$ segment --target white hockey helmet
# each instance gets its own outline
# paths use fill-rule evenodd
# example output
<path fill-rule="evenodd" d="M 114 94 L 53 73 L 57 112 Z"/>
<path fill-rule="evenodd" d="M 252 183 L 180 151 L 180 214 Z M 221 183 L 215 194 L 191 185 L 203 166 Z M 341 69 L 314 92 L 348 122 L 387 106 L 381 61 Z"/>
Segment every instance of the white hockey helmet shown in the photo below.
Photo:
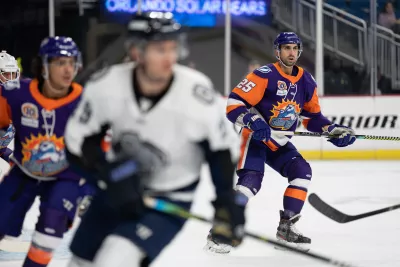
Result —
<path fill-rule="evenodd" d="M 0 52 L 0 84 L 4 85 L 6 83 L 11 82 L 18 81 L 20 74 L 20 70 L 16 59 L 5 51 L 6 50 L 4 50 Z"/>

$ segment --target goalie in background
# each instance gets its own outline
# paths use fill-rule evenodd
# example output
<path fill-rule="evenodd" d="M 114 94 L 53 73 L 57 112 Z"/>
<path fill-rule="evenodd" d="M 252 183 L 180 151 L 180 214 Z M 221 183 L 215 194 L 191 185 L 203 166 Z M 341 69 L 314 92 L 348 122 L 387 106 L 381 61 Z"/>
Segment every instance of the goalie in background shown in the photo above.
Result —
<path fill-rule="evenodd" d="M 13 56 L 9 55 L 5 50 L 0 53 L 0 105 L 7 105 L 1 97 L 3 90 L 12 90 L 19 87 L 20 69 L 17 61 Z M 6 121 L 0 123 L 6 125 L 6 126 L 0 129 L 0 157 L 7 162 L 9 162 L 9 158 L 12 154 L 12 150 L 8 147 L 14 138 L 15 132 L 14 126 L 10 120 L 7 125 L 8 117 L 4 114 L 2 118 Z M 7 109 L 3 112 L 9 112 Z"/>

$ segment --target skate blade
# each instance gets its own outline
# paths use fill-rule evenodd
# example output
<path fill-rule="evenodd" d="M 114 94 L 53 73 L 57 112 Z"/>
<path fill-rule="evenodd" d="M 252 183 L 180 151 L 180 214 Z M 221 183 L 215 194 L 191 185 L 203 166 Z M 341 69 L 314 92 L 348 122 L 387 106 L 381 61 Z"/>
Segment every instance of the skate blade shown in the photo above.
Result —
<path fill-rule="evenodd" d="M 295 248 L 301 250 L 305 252 L 308 252 L 310 250 L 311 246 L 311 244 L 301 243 L 303 244 L 288 242 L 285 240 L 280 239 L 278 238 L 277 240 L 278 242 L 290 247 Z M 288 250 L 282 247 L 274 246 L 275 249 L 283 251 L 284 251 Z"/>
<path fill-rule="evenodd" d="M 202 249 L 208 253 L 215 255 L 224 255 L 229 254 L 232 248 L 230 245 L 222 244 L 218 244 L 210 240 L 208 240 L 206 245 Z"/>

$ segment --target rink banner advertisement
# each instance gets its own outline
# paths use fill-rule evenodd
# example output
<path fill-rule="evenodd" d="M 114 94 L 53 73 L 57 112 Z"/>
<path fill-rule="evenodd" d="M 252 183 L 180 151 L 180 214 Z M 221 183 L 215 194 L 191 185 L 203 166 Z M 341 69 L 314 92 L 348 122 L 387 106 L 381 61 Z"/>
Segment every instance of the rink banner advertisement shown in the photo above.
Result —
<path fill-rule="evenodd" d="M 329 118 L 334 123 L 341 124 L 353 128 L 357 134 L 392 136 L 400 136 L 400 96 L 381 96 L 377 97 L 322 97 L 320 101 L 323 114 Z M 302 137 L 294 137 L 293 142 L 307 159 L 400 159 L 400 142 L 392 141 L 357 140 L 353 145 L 345 148 L 338 148 L 333 145 L 322 138 Z M 301 127 L 297 131 L 302 131 L 305 129 Z"/>
<path fill-rule="evenodd" d="M 169 12 L 173 13 L 178 22 L 186 26 L 197 27 L 207 27 L 224 26 L 224 14 L 226 14 L 226 0 L 142 0 L 141 11 L 152 11 Z M 230 9 L 232 16 L 241 17 L 251 17 L 261 23 L 266 24 L 270 22 L 267 20 L 270 4 L 270 0 L 231 0 Z M 122 22 L 128 19 L 138 10 L 138 0 L 105 0 L 102 9 L 103 16 L 107 17 L 109 20 Z"/>

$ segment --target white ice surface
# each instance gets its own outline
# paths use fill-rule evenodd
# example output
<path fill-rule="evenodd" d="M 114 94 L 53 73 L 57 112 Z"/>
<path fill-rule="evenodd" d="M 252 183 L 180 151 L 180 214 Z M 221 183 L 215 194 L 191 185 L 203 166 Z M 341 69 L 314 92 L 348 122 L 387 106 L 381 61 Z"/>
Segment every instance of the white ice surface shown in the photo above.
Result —
<path fill-rule="evenodd" d="M 391 211 L 383 214 L 344 224 L 337 223 L 325 217 L 307 203 L 302 212 L 303 216 L 298 224 L 299 230 L 312 239 L 312 251 L 335 259 L 349 262 L 361 267 L 393 267 L 400 266 L 400 210 Z M 313 169 L 313 178 L 309 192 L 316 192 L 327 202 L 342 211 L 351 214 L 356 214 L 400 203 L 400 165 L 398 161 L 318 161 L 310 163 Z M 158 267 L 240 267 L 244 266 L 259 267 L 276 266 L 285 267 L 305 267 L 328 266 L 316 260 L 286 252 L 276 250 L 271 246 L 247 237 L 240 248 L 235 250 L 228 256 L 215 256 L 207 254 L 202 250 L 210 225 L 195 221 L 189 221 L 183 230 L 171 244 L 151 266 Z M 258 195 L 249 202 L 247 213 L 247 230 L 268 237 L 274 237 L 279 218 L 278 212 L 282 207 L 282 196 L 287 185 L 287 181 L 272 170 L 267 167 L 262 188 Z M 205 216 L 211 219 L 213 212 L 210 201 L 213 197 L 213 191 L 211 181 L 207 174 L 208 170 L 204 167 L 203 176 L 192 211 Z M 33 208 L 27 217 L 25 227 L 32 229 L 36 220 L 37 210 Z M 49 267 L 66 267 L 67 260 L 53 260 Z M 20 267 L 22 262 L 7 262 L 0 262 L 0 267 Z"/>

